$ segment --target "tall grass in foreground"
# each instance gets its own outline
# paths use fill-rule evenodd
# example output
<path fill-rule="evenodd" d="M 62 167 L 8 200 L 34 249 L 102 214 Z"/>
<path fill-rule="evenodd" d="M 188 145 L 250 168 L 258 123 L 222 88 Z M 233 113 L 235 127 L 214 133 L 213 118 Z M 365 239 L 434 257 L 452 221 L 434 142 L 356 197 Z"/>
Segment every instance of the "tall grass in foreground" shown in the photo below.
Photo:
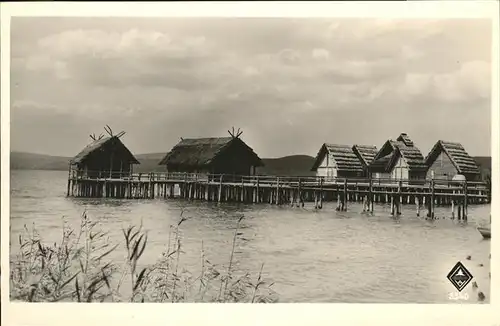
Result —
<path fill-rule="evenodd" d="M 126 254 L 121 263 L 115 263 L 109 259 L 111 253 L 115 251 L 120 244 L 111 244 L 107 233 L 96 229 L 98 223 L 91 220 L 84 211 L 81 217 L 81 223 L 77 231 L 64 224 L 60 242 L 52 245 L 44 244 L 34 225 L 30 231 L 25 225 L 24 234 L 18 237 L 20 252 L 11 259 L 10 285 L 11 299 L 32 302 L 52 302 L 65 301 L 88 302 L 256 302 L 266 303 L 277 301 L 277 295 L 271 288 L 273 284 L 268 284 L 263 278 L 263 264 L 257 274 L 235 270 L 235 249 L 243 234 L 239 229 L 243 217 L 239 218 L 234 232 L 229 260 L 226 266 L 218 266 L 211 263 L 206 254 L 201 241 L 200 258 L 201 273 L 195 276 L 182 266 L 182 240 L 179 232 L 181 224 L 186 221 L 181 212 L 181 220 L 175 225 L 171 226 L 166 249 L 154 264 L 146 266 L 140 265 L 140 260 L 147 248 L 148 238 L 141 225 L 129 227 L 123 230 L 123 243 Z"/>

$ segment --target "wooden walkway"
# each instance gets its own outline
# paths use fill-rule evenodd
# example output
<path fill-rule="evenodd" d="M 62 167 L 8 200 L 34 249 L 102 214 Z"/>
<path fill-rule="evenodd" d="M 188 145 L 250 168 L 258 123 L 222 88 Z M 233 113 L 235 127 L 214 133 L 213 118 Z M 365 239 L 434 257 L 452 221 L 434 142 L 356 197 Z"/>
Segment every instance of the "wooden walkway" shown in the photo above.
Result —
<path fill-rule="evenodd" d="M 341 179 L 337 178 L 315 177 L 241 176 L 159 172 L 126 174 L 114 173 L 111 177 L 94 172 L 90 178 L 77 171 L 70 171 L 68 179 L 67 195 L 74 197 L 140 199 L 166 198 L 179 198 L 223 202 L 268 203 L 280 205 L 286 204 L 303 207 L 305 202 L 314 202 L 314 208 L 321 209 L 324 201 L 337 201 L 337 210 L 345 211 L 349 202 L 362 202 L 364 211 L 373 212 L 375 203 L 391 203 L 391 213 L 397 215 L 401 214 L 401 204 L 414 204 L 418 216 L 422 208 L 427 209 L 427 217 L 433 218 L 435 206 L 450 205 L 453 218 L 456 213 L 459 219 L 467 219 L 467 208 L 469 204 L 483 204 L 489 202 L 489 191 L 484 183 L 440 180 Z"/>

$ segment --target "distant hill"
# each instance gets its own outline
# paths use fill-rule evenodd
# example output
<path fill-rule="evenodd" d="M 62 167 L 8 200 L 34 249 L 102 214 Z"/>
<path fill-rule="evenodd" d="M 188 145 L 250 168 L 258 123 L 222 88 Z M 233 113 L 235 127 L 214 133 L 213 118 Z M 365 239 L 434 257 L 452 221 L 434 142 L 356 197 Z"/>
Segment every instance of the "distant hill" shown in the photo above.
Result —
<path fill-rule="evenodd" d="M 262 159 L 265 166 L 258 168 L 257 173 L 263 175 L 267 175 L 300 176 L 310 176 L 315 175 L 315 172 L 310 171 L 314 163 L 314 158 L 310 156 L 306 155 L 293 155 L 280 158 L 272 158 Z"/>
<path fill-rule="evenodd" d="M 160 161 L 165 155 L 165 153 L 149 153 L 147 154 L 143 154 L 135 155 L 135 156 L 140 163 L 139 165 L 134 166 L 134 171 L 137 172 L 152 172 L 165 171 L 165 167 L 163 166 L 157 165 Z"/>
<path fill-rule="evenodd" d="M 46 155 L 21 152 L 11 152 L 10 159 L 10 163 L 11 169 L 16 170 L 62 170 L 67 171 L 70 158 L 69 157 L 53 156 Z"/>
<path fill-rule="evenodd" d="M 11 169 L 16 170 L 59 170 L 68 171 L 68 164 L 71 158 L 70 157 L 54 156 L 21 152 L 11 152 L 10 161 Z M 158 163 L 165 154 L 161 153 L 151 153 L 149 154 L 143 154 L 135 155 L 141 164 L 134 167 L 134 171 L 139 172 L 161 171 L 165 169 L 161 166 L 158 166 Z"/>
<path fill-rule="evenodd" d="M 487 175 L 491 175 L 491 157 L 481 156 L 477 156 L 479 157 L 474 157 L 475 160 L 478 165 L 481 172 L 482 178 L 484 179 Z"/>
<path fill-rule="evenodd" d="M 491 170 L 491 157 L 483 156 L 478 156 L 473 158 L 475 159 L 475 160 L 478 165 L 482 168 L 486 169 Z"/>
<path fill-rule="evenodd" d="M 257 173 L 264 175 L 270 175 L 309 176 L 315 174 L 310 170 L 314 162 L 314 158 L 307 155 L 292 155 L 279 158 L 267 158 L 261 159 L 266 166 L 258 168 Z M 16 170 L 57 170 L 66 171 L 68 168 L 69 157 L 53 156 L 38 154 L 19 152 L 11 152 L 10 160 L 11 162 L 11 169 Z M 149 153 L 135 155 L 141 164 L 134 167 L 134 171 L 139 172 L 164 171 L 165 167 L 157 165 L 166 153 Z M 479 156 L 481 157 L 474 157 L 483 175 L 491 174 L 491 157 Z"/>

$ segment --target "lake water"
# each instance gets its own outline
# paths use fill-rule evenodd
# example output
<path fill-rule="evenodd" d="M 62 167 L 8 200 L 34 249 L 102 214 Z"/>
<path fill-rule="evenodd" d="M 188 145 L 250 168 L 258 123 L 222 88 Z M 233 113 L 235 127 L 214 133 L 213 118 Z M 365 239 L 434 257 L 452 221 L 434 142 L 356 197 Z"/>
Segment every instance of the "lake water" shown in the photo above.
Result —
<path fill-rule="evenodd" d="M 457 261 L 462 261 L 486 296 L 485 302 L 489 302 L 490 286 L 490 240 L 484 240 L 475 228 L 478 223 L 487 223 L 490 212 L 490 205 L 469 206 L 469 223 L 463 226 L 450 218 L 450 208 L 436 208 L 438 220 L 430 221 L 417 217 L 413 206 L 404 206 L 400 218 L 392 218 L 388 207 L 376 204 L 373 217 L 362 213 L 362 205 L 350 203 L 347 212 L 335 212 L 335 203 L 324 203 L 322 210 L 315 211 L 312 203 L 306 203 L 304 208 L 280 207 L 263 204 L 254 205 L 196 202 L 173 200 L 98 200 L 65 198 L 67 171 L 11 171 L 11 254 L 18 250 L 17 237 L 25 224 L 29 227 L 34 221 L 44 240 L 50 243 L 61 238 L 62 217 L 78 226 L 80 216 L 85 209 L 92 219 L 97 219 L 102 229 L 110 232 L 111 239 L 123 243 L 122 229 L 131 223 L 138 225 L 142 222 L 144 229 L 148 231 L 149 241 L 143 260 L 152 264 L 166 247 L 170 224 L 179 222 L 181 206 L 188 220 L 182 224 L 182 242 L 185 253 L 182 259 L 186 266 L 196 268 L 199 264 L 202 239 L 206 254 L 214 263 L 225 263 L 229 260 L 233 234 L 238 218 L 243 214 L 242 231 L 248 240 L 240 243 L 237 256 L 239 267 L 257 273 L 264 262 L 264 276 L 275 283 L 273 287 L 279 296 L 279 302 L 416 303 L 428 303 L 477 302 L 477 292 L 469 285 L 461 292 L 469 294 L 469 301 L 449 301 L 448 294 L 456 291 L 445 277 Z M 117 255 L 123 255 L 124 249 L 119 246 Z"/>

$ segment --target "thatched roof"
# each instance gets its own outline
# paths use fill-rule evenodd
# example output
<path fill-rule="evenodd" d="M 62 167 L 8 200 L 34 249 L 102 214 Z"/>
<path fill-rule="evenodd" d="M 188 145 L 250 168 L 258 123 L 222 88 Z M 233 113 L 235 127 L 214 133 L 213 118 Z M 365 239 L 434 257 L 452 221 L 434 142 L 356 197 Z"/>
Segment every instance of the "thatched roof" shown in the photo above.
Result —
<path fill-rule="evenodd" d="M 371 164 L 377 154 L 378 150 L 377 150 L 376 146 L 368 145 L 359 145 L 355 144 L 352 148 L 353 151 L 360 161 L 365 168 Z"/>
<path fill-rule="evenodd" d="M 116 135 L 112 137 L 106 137 L 99 139 L 93 141 L 88 145 L 69 162 L 72 164 L 80 164 L 84 162 L 90 155 L 99 151 L 107 151 L 111 146 L 123 152 L 125 156 L 127 161 L 132 164 L 140 164 L 140 163 Z"/>
<path fill-rule="evenodd" d="M 396 142 L 395 147 L 396 145 L 396 151 L 391 160 L 388 167 L 391 171 L 393 166 L 397 161 L 398 157 L 403 157 L 408 165 L 409 170 L 422 171 L 427 171 L 427 166 L 425 162 L 424 158 L 421 152 L 417 147 L 404 145 L 404 143 L 400 142 Z"/>
<path fill-rule="evenodd" d="M 207 138 L 183 139 L 171 149 L 159 163 L 159 165 L 171 165 L 191 167 L 201 167 L 208 166 L 228 148 L 233 144 L 238 144 L 248 151 L 252 160 L 252 164 L 255 166 L 263 166 L 261 159 L 254 153 L 253 149 L 244 143 L 240 138 L 234 137 L 221 137 L 217 138 Z"/>
<path fill-rule="evenodd" d="M 414 144 L 414 142 L 410 139 L 406 133 L 402 133 L 397 139 L 396 141 L 392 140 L 388 140 L 382 147 L 370 166 L 371 171 L 376 172 L 390 172 L 399 157 L 403 157 L 408 165 L 410 171 L 427 171 L 427 166 L 425 160 L 420 150 Z"/>
<path fill-rule="evenodd" d="M 322 161 L 324 157 L 327 153 L 331 155 L 335 161 L 338 171 L 347 171 L 362 172 L 363 168 L 359 159 L 353 151 L 351 146 L 334 144 L 324 143 L 321 147 L 317 155 L 313 166 L 311 171 L 316 171 Z"/>
<path fill-rule="evenodd" d="M 414 147 L 414 143 L 413 142 L 406 133 L 401 133 L 396 140 L 396 141 L 404 143 L 404 145 L 410 147 Z"/>
<path fill-rule="evenodd" d="M 457 170 L 459 174 L 480 174 L 480 172 L 476 162 L 465 150 L 463 146 L 459 143 L 439 140 L 433 147 L 429 153 L 426 158 L 426 162 L 427 166 L 431 166 L 438 156 L 442 152 L 446 153 Z"/>

